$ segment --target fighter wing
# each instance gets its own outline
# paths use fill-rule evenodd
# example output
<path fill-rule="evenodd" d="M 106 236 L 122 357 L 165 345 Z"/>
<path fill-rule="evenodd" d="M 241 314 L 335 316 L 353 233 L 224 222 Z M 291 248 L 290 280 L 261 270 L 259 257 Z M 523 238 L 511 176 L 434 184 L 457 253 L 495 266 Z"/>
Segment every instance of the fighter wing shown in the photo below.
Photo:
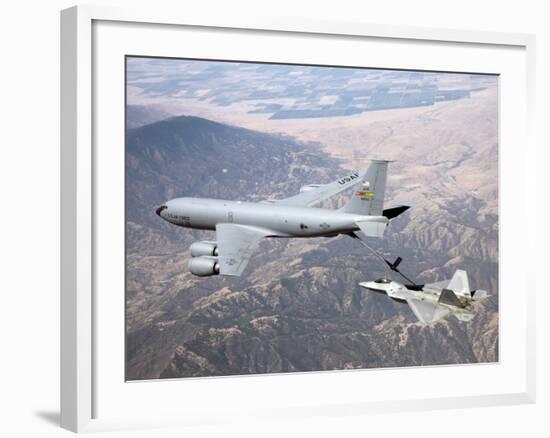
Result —
<path fill-rule="evenodd" d="M 426 323 L 434 322 L 441 319 L 447 315 L 451 311 L 443 306 L 431 302 L 414 299 L 411 298 L 406 300 L 415 315 L 421 322 Z"/>
<path fill-rule="evenodd" d="M 247 265 L 253 253 L 257 249 L 260 239 L 270 234 L 267 230 L 251 226 L 224 223 L 216 225 L 216 238 L 218 246 L 218 262 L 221 275 L 240 276 Z"/>
<path fill-rule="evenodd" d="M 320 185 L 310 190 L 304 191 L 294 196 L 284 199 L 274 201 L 274 203 L 291 206 L 304 207 L 308 207 L 314 205 L 339 193 L 363 181 L 366 171 L 367 170 L 355 171 L 344 177 L 330 183 Z"/>
<path fill-rule="evenodd" d="M 424 290 L 428 289 L 430 290 L 434 290 L 439 292 L 449 287 L 450 280 L 445 280 L 437 282 L 427 284 L 424 286 Z"/>

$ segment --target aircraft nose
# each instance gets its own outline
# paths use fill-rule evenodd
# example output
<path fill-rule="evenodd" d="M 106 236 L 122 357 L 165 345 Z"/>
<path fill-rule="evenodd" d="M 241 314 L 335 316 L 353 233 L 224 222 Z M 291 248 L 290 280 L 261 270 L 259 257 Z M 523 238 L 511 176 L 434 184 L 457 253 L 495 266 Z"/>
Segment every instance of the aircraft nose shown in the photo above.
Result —
<path fill-rule="evenodd" d="M 168 208 L 166 205 L 162 205 L 157 208 L 156 208 L 155 212 L 159 217 L 163 217 L 161 215 L 161 212 Z"/>

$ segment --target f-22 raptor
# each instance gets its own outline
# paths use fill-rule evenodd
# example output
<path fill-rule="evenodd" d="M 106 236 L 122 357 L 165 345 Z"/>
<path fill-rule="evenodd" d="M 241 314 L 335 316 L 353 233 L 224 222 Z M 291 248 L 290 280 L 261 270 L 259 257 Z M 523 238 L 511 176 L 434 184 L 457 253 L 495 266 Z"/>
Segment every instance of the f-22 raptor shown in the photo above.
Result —
<path fill-rule="evenodd" d="M 361 287 L 384 294 L 396 301 L 408 304 L 418 320 L 425 324 L 437 321 L 449 314 L 453 314 L 460 321 L 469 321 L 475 316 L 468 309 L 474 301 L 478 301 L 487 297 L 488 293 L 484 290 L 470 290 L 467 272 L 457 269 L 452 279 L 424 285 L 410 284 L 402 284 L 384 277 L 377 280 L 358 283 Z M 393 270 L 399 272 L 395 266 L 402 259 L 398 258 L 393 265 L 388 263 Z"/>
<path fill-rule="evenodd" d="M 312 184 L 302 187 L 299 194 L 285 199 L 255 203 L 227 200 L 183 197 L 170 200 L 156 209 L 156 214 L 174 225 L 196 229 L 216 231 L 216 240 L 195 242 L 190 248 L 192 258 L 188 267 L 191 273 L 198 276 L 224 275 L 231 276 L 240 276 L 257 248 L 261 239 L 268 237 L 286 238 L 331 237 L 343 234 L 349 235 L 359 231 L 370 237 L 382 237 L 390 220 L 406 211 L 410 207 L 402 205 L 384 210 L 384 199 L 387 177 L 388 160 L 374 160 L 366 171 L 354 172 L 329 184 Z M 312 207 L 322 201 L 353 187 L 354 191 L 348 203 L 342 208 L 335 210 Z"/>

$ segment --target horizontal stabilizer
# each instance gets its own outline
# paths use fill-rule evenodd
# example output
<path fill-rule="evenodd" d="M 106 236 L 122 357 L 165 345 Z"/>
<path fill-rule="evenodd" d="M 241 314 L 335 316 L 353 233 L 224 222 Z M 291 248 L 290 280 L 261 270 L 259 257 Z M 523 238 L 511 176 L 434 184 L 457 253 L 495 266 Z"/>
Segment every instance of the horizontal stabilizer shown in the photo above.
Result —
<path fill-rule="evenodd" d="M 456 318 L 460 321 L 467 322 L 471 321 L 474 317 L 474 314 L 469 312 L 462 311 L 460 312 L 455 312 L 453 313 Z"/>
<path fill-rule="evenodd" d="M 384 232 L 388 222 L 387 218 L 382 217 L 377 220 L 371 220 L 357 221 L 356 224 L 363 233 L 368 237 L 375 237 L 379 238 L 383 237 Z"/>
<path fill-rule="evenodd" d="M 450 305 L 458 307 L 462 307 L 462 303 L 453 291 L 449 289 L 443 289 L 439 297 L 439 302 L 441 303 Z"/>
<path fill-rule="evenodd" d="M 406 211 L 410 208 L 410 206 L 402 205 L 403 206 L 398 206 L 386 209 L 383 210 L 382 215 L 389 219 L 392 219 L 400 215 Z"/>
<path fill-rule="evenodd" d="M 408 299 L 407 302 L 415 315 L 421 322 L 426 324 L 440 320 L 448 314 L 450 310 L 443 306 L 431 302 L 414 299 Z"/>
<path fill-rule="evenodd" d="M 485 290 L 474 290 L 472 293 L 472 295 L 473 299 L 477 301 L 487 298 L 489 295 L 487 291 Z"/>
<path fill-rule="evenodd" d="M 459 308 L 454 309 L 437 303 L 415 299 L 408 299 L 407 302 L 411 308 L 411 309 L 420 322 L 427 324 L 438 321 L 451 313 L 460 321 L 467 322 L 471 321 L 474 317 L 474 314 L 463 309 Z"/>

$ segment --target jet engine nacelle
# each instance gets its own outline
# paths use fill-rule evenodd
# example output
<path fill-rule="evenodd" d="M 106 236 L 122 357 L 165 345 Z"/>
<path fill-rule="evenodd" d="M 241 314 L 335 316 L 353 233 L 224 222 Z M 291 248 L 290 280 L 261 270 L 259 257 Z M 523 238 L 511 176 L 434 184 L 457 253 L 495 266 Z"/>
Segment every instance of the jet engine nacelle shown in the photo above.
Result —
<path fill-rule="evenodd" d="M 217 256 L 218 252 L 217 241 L 201 241 L 193 243 L 190 247 L 190 252 L 192 257 L 209 256 Z"/>
<path fill-rule="evenodd" d="M 194 275 L 203 277 L 206 276 L 219 275 L 219 267 L 218 262 L 216 257 L 204 256 L 199 256 L 191 259 L 188 265 L 189 271 Z"/>
<path fill-rule="evenodd" d="M 302 192 L 306 192 L 314 190 L 317 188 L 318 188 L 322 185 L 318 184 L 310 184 L 301 187 L 299 192 L 302 193 Z"/>

